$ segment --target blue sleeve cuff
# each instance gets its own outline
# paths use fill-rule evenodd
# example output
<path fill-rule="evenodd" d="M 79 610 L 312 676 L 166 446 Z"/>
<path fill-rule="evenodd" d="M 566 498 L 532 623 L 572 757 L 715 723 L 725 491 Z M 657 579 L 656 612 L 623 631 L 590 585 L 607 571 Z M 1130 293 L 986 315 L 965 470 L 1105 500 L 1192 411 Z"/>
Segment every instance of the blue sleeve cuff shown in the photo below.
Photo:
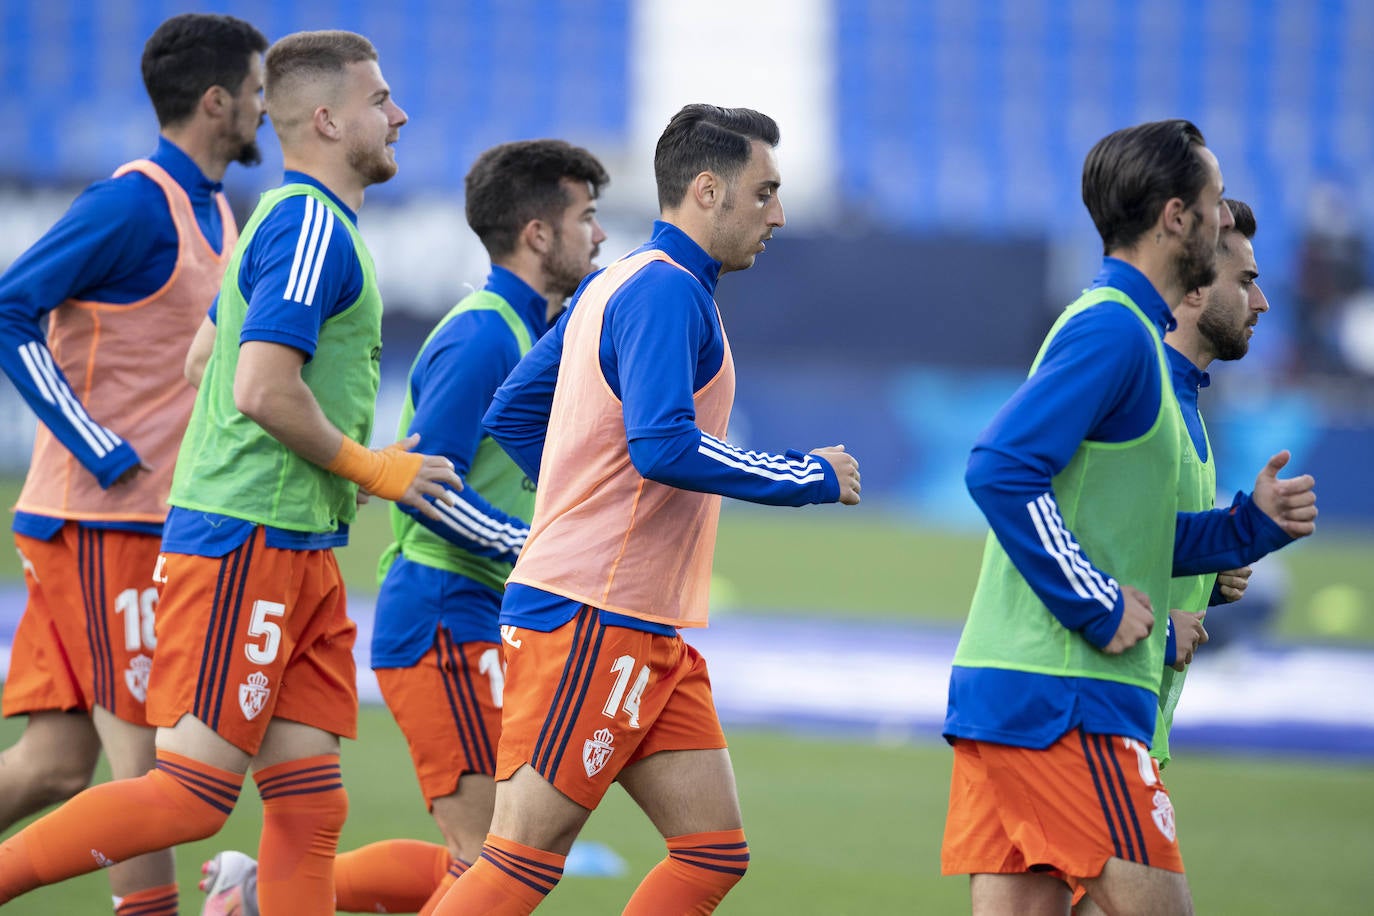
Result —
<path fill-rule="evenodd" d="M 126 441 L 121 441 L 119 445 L 108 455 L 103 466 L 94 472 L 98 482 L 102 489 L 109 489 L 127 471 L 139 465 L 141 460 L 134 448 Z"/>
<path fill-rule="evenodd" d="M 1251 494 L 1239 492 L 1234 497 L 1231 507 L 1246 539 L 1258 553 L 1256 558 L 1261 557 L 1290 543 L 1293 539 L 1274 521 L 1265 514 L 1255 503 Z"/>
<path fill-rule="evenodd" d="M 1109 644 L 1119 628 L 1124 614 L 1124 592 L 1118 592 L 1113 609 L 1106 615 L 1095 619 L 1080 629 L 1081 635 L 1091 644 L 1101 651 Z"/>
<path fill-rule="evenodd" d="M 817 502 L 821 504 L 838 502 L 840 497 L 840 490 L 837 473 L 829 461 L 817 457 L 816 460 L 821 464 L 824 477 L 824 481 L 821 488 L 822 496 Z M 806 461 L 812 454 L 795 449 L 788 449 L 785 453 L 786 458 L 797 461 Z"/>

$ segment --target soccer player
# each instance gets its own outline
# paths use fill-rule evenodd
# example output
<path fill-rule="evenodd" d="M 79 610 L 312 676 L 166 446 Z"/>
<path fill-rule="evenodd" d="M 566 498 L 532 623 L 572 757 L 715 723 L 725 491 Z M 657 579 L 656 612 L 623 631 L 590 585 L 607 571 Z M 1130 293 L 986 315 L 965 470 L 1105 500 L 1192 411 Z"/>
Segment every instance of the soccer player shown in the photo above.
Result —
<path fill-rule="evenodd" d="M 482 418 L 496 390 L 588 274 L 605 235 L 596 219 L 596 200 L 610 179 L 600 162 L 585 149 L 549 139 L 504 143 L 481 153 L 466 177 L 466 218 L 491 257 L 492 269 L 484 288 L 461 300 L 427 337 L 411 369 L 398 435 L 419 435 L 427 448 L 451 460 L 466 484 L 455 505 L 436 503 L 439 521 L 404 505 L 392 508 L 393 543 L 383 557 L 371 657 L 385 701 L 405 734 L 424 796 L 447 845 L 442 846 L 410 840 L 383 841 L 340 855 L 335 863 L 336 907 L 348 912 L 429 912 L 479 853 L 491 821 L 503 682 L 498 615 L 504 583 L 528 535 L 535 490 L 527 477 L 482 430 Z M 251 896 L 251 871 L 240 860 L 237 871 Z M 221 853 L 223 868 L 234 867 L 234 852 Z"/>
<path fill-rule="evenodd" d="M 332 548 L 344 544 L 360 489 L 437 514 L 424 498 L 462 485 L 446 459 L 408 452 L 415 439 L 377 451 L 367 449 L 377 389 L 381 304 L 372 263 L 354 222 L 366 187 L 396 174 L 392 145 L 407 117 L 392 99 L 370 42 L 347 31 L 287 35 L 266 55 L 266 102 L 288 169 L 284 185 L 264 195 L 235 248 L 218 297 L 213 346 L 177 462 L 156 578 L 162 585 L 158 617 L 159 647 L 148 688 L 148 721 L 158 727 L 156 768 L 146 775 L 91 788 L 0 846 L 0 903 L 34 888 L 139 854 L 214 834 L 229 816 L 250 765 L 265 805 L 257 890 L 262 914 L 333 913 L 332 865 L 347 802 L 339 773 L 339 737 L 356 734 L 356 685 L 351 649 L 355 637 Z M 230 912 L 227 901 L 213 900 L 209 912 Z"/>
<path fill-rule="evenodd" d="M 625 911 L 632 914 L 709 913 L 744 873 L 749 859 L 725 738 L 712 703 L 705 663 L 676 630 L 707 623 L 707 593 L 721 494 L 776 506 L 859 501 L 858 463 L 839 446 L 782 455 L 740 450 L 724 441 L 734 390 L 733 360 L 713 294 L 722 273 L 749 268 L 784 219 L 774 150 L 780 137 L 774 120 L 755 111 L 697 104 L 678 111 L 659 139 L 654 160 L 661 215 L 648 242 L 583 283 L 567 315 L 530 352 L 498 392 L 485 420 L 487 430 L 539 484 L 532 530 L 507 585 L 500 618 L 507 667 L 501 738 L 497 752 L 495 816 L 481 856 L 451 888 L 434 913 L 527 914 L 557 883 L 573 840 L 612 782 L 619 781 L 667 840 L 669 855 L 644 879 Z"/>
<path fill-rule="evenodd" d="M 1084 162 L 1083 199 L 1103 240 L 1105 260 L 1096 281 L 1054 324 L 1028 377 L 978 439 L 965 478 L 991 528 L 977 588 L 954 661 L 945 731 L 955 750 L 942 860 L 944 874 L 969 874 L 973 913 L 1069 913 L 1071 882 L 1081 882 L 1102 910 L 1117 913 L 1189 913 L 1192 909 L 1167 791 L 1148 752 L 1157 714 L 1171 576 L 1242 567 L 1275 547 L 1313 531 L 1316 511 L 1312 477 L 1277 478 L 1289 455 L 1280 452 L 1260 471 L 1253 495 L 1241 494 L 1229 510 L 1179 512 L 1178 492 L 1191 471 L 1181 460 L 1186 431 L 1173 390 L 1163 336 L 1186 293 L 1214 282 L 1218 233 L 1232 226 L 1218 164 L 1194 124 L 1172 119 L 1119 130 L 1098 141 Z"/>
<path fill-rule="evenodd" d="M 116 779 L 143 775 L 154 764 L 154 732 L 144 715 L 157 595 L 152 581 L 177 451 L 195 395 L 182 377 L 181 362 L 220 285 L 238 231 L 219 184 L 231 162 L 254 165 L 260 160 L 255 138 L 264 116 L 262 98 L 264 36 L 247 22 L 228 16 L 192 13 L 168 18 L 147 40 L 142 57 L 142 76 L 161 128 L 152 156 L 127 163 L 80 195 L 61 219 L 0 277 L 0 365 L 39 418 L 34 452 L 13 525 L 29 598 L 16 633 L 2 705 L 5 716 L 28 716 L 20 741 L 0 754 L 0 828 L 81 791 L 89 782 L 102 746 Z M 177 909 L 172 852 L 165 850 L 119 863 L 109 874 L 117 913 L 163 914 Z"/>
<path fill-rule="evenodd" d="M 1199 390 L 1211 382 L 1206 371 L 1214 360 L 1239 360 L 1245 356 L 1259 316 L 1269 309 L 1268 301 L 1256 281 L 1259 275 L 1252 242 L 1257 226 L 1252 209 L 1242 201 L 1226 199 L 1235 225 L 1219 235 L 1216 279 L 1211 285 L 1190 291 L 1173 313 L 1177 324 L 1164 337 L 1174 387 L 1189 438 L 1183 442 L 1186 463 L 1194 461 L 1201 472 L 1197 487 L 1180 489 L 1180 511 L 1201 511 L 1213 507 L 1216 489 L 1215 465 L 1198 405 Z M 1207 606 L 1237 601 L 1243 595 L 1251 572 L 1248 566 L 1213 576 L 1206 574 L 1176 578 L 1170 585 L 1170 639 L 1159 697 L 1159 715 L 1150 752 L 1164 770 L 1170 759 L 1168 737 L 1186 673 L 1197 647 L 1208 638 L 1202 622 Z"/>

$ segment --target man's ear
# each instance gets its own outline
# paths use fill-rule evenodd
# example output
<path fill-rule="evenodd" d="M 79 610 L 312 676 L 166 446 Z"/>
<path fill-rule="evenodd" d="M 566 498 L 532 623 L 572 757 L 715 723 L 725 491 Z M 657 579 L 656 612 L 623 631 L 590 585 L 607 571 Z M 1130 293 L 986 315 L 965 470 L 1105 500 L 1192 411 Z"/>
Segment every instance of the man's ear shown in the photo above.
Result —
<path fill-rule="evenodd" d="M 1190 227 L 1187 215 L 1188 209 L 1181 198 L 1170 198 L 1165 204 L 1161 212 L 1160 220 L 1161 226 L 1166 232 L 1183 236 L 1187 235 Z"/>
<path fill-rule="evenodd" d="M 1205 295 L 1204 288 L 1196 288 L 1187 292 L 1180 303 L 1180 308 L 1201 309 L 1205 303 Z"/>
<path fill-rule="evenodd" d="M 694 199 L 699 207 L 703 209 L 711 209 L 717 206 L 723 197 L 724 185 L 716 174 L 710 171 L 704 171 L 695 176 L 689 186 L 689 193 Z"/>
<path fill-rule="evenodd" d="M 318 133 L 332 140 L 338 140 L 342 135 L 341 125 L 335 120 L 333 111 L 327 106 L 319 106 L 312 112 L 312 124 Z"/>
<path fill-rule="evenodd" d="M 532 219 L 525 224 L 520 233 L 520 240 L 531 250 L 540 255 L 547 254 L 551 249 L 553 242 L 553 235 L 551 227 L 542 219 Z"/>
<path fill-rule="evenodd" d="M 221 86 L 213 85 L 205 90 L 199 101 L 199 109 L 212 118 L 224 117 L 232 107 L 233 99 L 228 90 Z"/>

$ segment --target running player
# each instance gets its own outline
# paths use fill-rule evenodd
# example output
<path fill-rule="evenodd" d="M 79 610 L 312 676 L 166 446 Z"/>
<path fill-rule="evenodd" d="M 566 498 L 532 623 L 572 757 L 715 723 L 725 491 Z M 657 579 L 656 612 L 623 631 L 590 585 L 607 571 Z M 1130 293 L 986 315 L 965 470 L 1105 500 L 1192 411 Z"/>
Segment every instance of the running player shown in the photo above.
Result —
<path fill-rule="evenodd" d="M 148 688 L 148 721 L 158 727 L 156 770 L 88 790 L 0 846 L 0 900 L 128 857 L 216 833 L 235 804 L 250 764 L 265 808 L 257 892 L 264 915 L 333 913 L 332 865 L 347 803 L 339 771 L 339 737 L 356 734 L 356 691 L 351 648 L 355 637 L 332 548 L 345 543 L 360 489 L 437 513 L 422 497 L 462 485 L 446 459 L 409 452 L 413 440 L 375 452 L 368 447 L 378 379 L 381 305 L 372 262 L 354 223 L 367 186 L 392 178 L 397 168 L 391 146 L 407 117 L 392 99 L 370 42 L 348 32 L 307 32 L 282 38 L 266 56 L 266 102 L 285 157 L 286 183 L 263 196 L 234 251 L 219 294 L 213 346 L 179 456 L 155 579 L 162 584 L 158 623 L 159 649 Z"/>
<path fill-rule="evenodd" d="M 1276 478 L 1290 456 L 1277 454 L 1258 475 L 1253 496 L 1241 495 L 1230 510 L 1180 514 L 1177 496 L 1190 469 L 1181 462 L 1186 432 L 1174 393 L 1162 338 L 1186 292 L 1214 281 L 1218 233 L 1234 223 L 1223 201 L 1220 168 L 1195 125 L 1174 119 L 1119 130 L 1098 142 L 1084 163 L 1083 196 L 1108 256 L 1096 281 L 1055 323 L 1027 379 L 980 437 L 969 462 L 966 482 L 992 528 L 971 610 L 955 656 L 945 731 L 955 750 L 942 860 L 945 874 L 970 874 L 973 913 L 1070 911 L 1070 882 L 1080 882 L 1107 912 L 1191 913 L 1170 800 L 1148 751 L 1157 713 L 1171 577 L 1242 566 L 1284 542 L 1313 532 L 1316 512 L 1312 477 Z"/>
<path fill-rule="evenodd" d="M 743 875 L 749 860 L 728 751 L 711 698 L 705 663 L 676 630 L 706 624 L 709 576 L 721 495 L 776 505 L 859 501 L 858 463 L 841 446 L 781 455 L 741 450 L 724 441 L 734 393 L 734 363 L 713 295 L 721 274 L 749 268 L 784 218 L 778 195 L 777 124 L 757 111 L 691 104 L 674 115 L 656 146 L 655 167 L 662 216 L 648 242 L 584 283 L 567 315 L 534 347 L 495 396 L 486 429 L 539 484 L 532 531 L 507 585 L 500 618 L 508 668 L 497 766 L 495 816 L 481 855 L 441 900 L 435 914 L 526 914 L 538 906 L 559 879 L 572 842 L 613 781 L 619 781 L 666 839 L 669 854 L 643 881 L 624 912 L 634 914 L 709 913 Z"/>
<path fill-rule="evenodd" d="M 466 484 L 455 505 L 437 504 L 442 522 L 406 506 L 392 508 L 394 542 L 383 556 L 371 658 L 385 700 L 406 737 L 425 799 L 445 840 L 444 846 L 410 840 L 381 841 L 340 855 L 335 864 L 336 908 L 349 912 L 430 912 L 452 882 L 476 859 L 491 821 L 503 678 L 497 617 L 506 579 L 527 536 L 535 492 L 528 478 L 482 430 L 482 418 L 494 393 L 589 272 L 605 235 L 596 219 L 596 200 L 609 179 L 600 162 L 585 150 L 554 139 L 499 144 L 480 155 L 466 177 L 466 218 L 491 257 L 492 269 L 485 286 L 456 305 L 427 338 L 412 366 L 398 435 L 419 435 L 428 448 L 450 459 Z M 225 852 L 211 866 L 214 873 L 234 869 L 249 898 L 255 878 L 237 853 Z"/>
<path fill-rule="evenodd" d="M 255 137 L 263 119 L 263 35 L 249 23 L 229 16 L 189 13 L 162 22 L 145 44 L 140 69 L 161 128 L 157 147 L 150 157 L 125 164 L 81 195 L 62 218 L 0 277 L 0 365 L 41 421 L 13 525 L 30 599 L 16 633 L 3 700 L 4 715 L 29 717 L 20 740 L 0 756 L 0 828 L 85 789 L 103 746 L 116 779 L 143 775 L 154 764 L 154 732 L 145 715 L 157 596 L 152 580 L 178 446 L 191 412 L 194 392 L 182 377 L 182 361 L 220 283 L 238 232 L 219 184 L 231 162 L 254 166 L 260 159 Z M 118 913 L 169 914 L 177 909 L 172 852 L 164 850 L 117 864 L 109 874 Z"/>

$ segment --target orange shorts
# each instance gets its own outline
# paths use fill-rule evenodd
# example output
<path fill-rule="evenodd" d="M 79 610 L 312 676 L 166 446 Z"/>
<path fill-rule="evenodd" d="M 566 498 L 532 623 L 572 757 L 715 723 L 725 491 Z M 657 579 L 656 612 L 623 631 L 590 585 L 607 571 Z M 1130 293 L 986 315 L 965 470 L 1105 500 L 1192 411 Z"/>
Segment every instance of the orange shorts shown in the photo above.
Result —
<path fill-rule="evenodd" d="M 125 531 L 84 528 L 70 521 L 49 541 L 14 535 L 24 566 L 29 601 L 16 631 L 3 698 L 4 716 L 49 710 L 89 710 L 97 704 L 124 721 L 146 726 L 145 703 L 155 641 L 154 622 L 157 594 L 152 578 L 160 543 L 158 536 Z"/>
<path fill-rule="evenodd" d="M 947 874 L 1048 872 L 1069 880 L 1097 877 L 1112 857 L 1176 872 L 1185 870 L 1177 844 L 1172 801 L 1159 776 L 1158 765 L 1141 742 L 1122 737 L 1083 733 L 1075 728 L 1048 748 L 1038 750 L 962 739 L 955 741 L 949 808 L 942 847 L 942 873 Z"/>
<path fill-rule="evenodd" d="M 601 623 L 598 610 L 586 606 L 571 621 L 550 633 L 508 628 L 503 631 L 506 671 L 505 702 L 495 778 L 504 780 L 528 763 L 558 790 L 585 808 L 594 809 L 623 768 L 662 750 L 723 749 L 727 744 L 714 706 L 704 658 L 678 635 L 666 636 Z"/>
<path fill-rule="evenodd" d="M 193 715 L 244 752 L 256 754 L 271 718 L 301 722 L 343 737 L 355 738 L 357 717 L 356 668 L 352 653 L 357 626 L 347 617 L 344 588 L 332 550 L 291 550 L 266 547 L 264 531 L 259 527 L 244 544 L 220 558 L 168 553 L 160 558 L 162 576 L 157 625 L 159 650 L 150 685 L 147 713 L 150 724 L 171 728 L 186 714 Z"/>
<path fill-rule="evenodd" d="M 496 767 L 496 749 L 501 729 L 503 672 L 498 643 L 489 642 L 454 643 L 446 628 L 438 626 L 434 644 L 415 666 L 403 668 L 379 668 L 374 670 L 384 699 L 406 739 L 422 791 L 428 803 L 457 791 L 459 777 L 468 773 L 493 775 Z"/>

